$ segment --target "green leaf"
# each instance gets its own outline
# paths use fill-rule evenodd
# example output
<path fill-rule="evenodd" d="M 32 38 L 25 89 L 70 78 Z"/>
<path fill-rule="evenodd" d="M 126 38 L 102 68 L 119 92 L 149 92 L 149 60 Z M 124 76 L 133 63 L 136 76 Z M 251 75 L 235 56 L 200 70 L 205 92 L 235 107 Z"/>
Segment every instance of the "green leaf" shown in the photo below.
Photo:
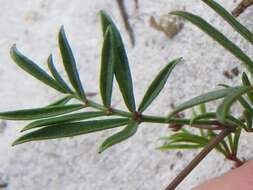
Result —
<path fill-rule="evenodd" d="M 86 100 L 86 97 L 80 80 L 76 65 L 76 62 L 74 57 L 70 46 L 68 42 L 65 33 L 63 25 L 60 30 L 58 38 L 60 50 L 64 66 L 67 73 L 69 79 L 73 87 L 78 95 L 82 100 Z"/>
<path fill-rule="evenodd" d="M 247 127 L 244 123 L 244 122 L 239 119 L 236 118 L 231 115 L 229 115 L 226 121 L 231 125 L 238 126 L 240 128 L 247 129 Z"/>
<path fill-rule="evenodd" d="M 158 147 L 158 149 L 163 151 L 170 150 L 179 150 L 181 149 L 185 150 L 183 149 L 187 150 L 188 148 L 188 150 L 201 148 L 203 147 L 202 145 L 190 144 L 166 144 L 160 147 Z"/>
<path fill-rule="evenodd" d="M 244 110 L 243 113 L 243 118 L 245 119 L 247 127 L 246 126 L 246 130 L 250 131 L 251 129 L 252 131 L 252 115 L 248 110 Z"/>
<path fill-rule="evenodd" d="M 24 131 L 28 130 L 45 126 L 57 124 L 58 125 L 62 123 L 77 121 L 88 119 L 101 116 L 103 116 L 106 114 L 103 112 L 100 111 L 96 112 L 88 112 L 76 113 L 62 116 L 58 117 L 43 119 L 35 121 L 29 124 L 22 129 L 22 131 Z"/>
<path fill-rule="evenodd" d="M 242 129 L 240 127 L 239 130 L 238 128 L 236 132 L 235 132 L 233 141 L 234 145 L 234 154 L 237 154 L 238 150 L 239 143 L 241 132 Z"/>
<path fill-rule="evenodd" d="M 208 113 L 201 114 L 193 118 L 192 119 L 190 124 L 193 125 L 198 121 L 200 120 L 207 119 L 216 119 L 216 113 L 214 112 L 206 112 Z M 243 122 L 241 120 L 237 119 L 231 115 L 228 115 L 227 118 L 227 120 L 226 120 L 229 124 L 237 126 L 241 128 L 245 128 L 243 129 L 247 128 Z"/>
<path fill-rule="evenodd" d="M 220 144 L 216 145 L 215 149 L 219 152 L 221 153 L 226 157 L 228 153 L 226 151 L 223 147 L 222 143 L 218 143 Z M 209 130 L 207 132 L 207 138 L 211 140 L 212 139 L 218 135 L 213 131 Z M 222 140 L 224 145 L 224 143 L 226 142 L 223 140 Z"/>
<path fill-rule="evenodd" d="M 226 155 L 230 154 L 230 150 L 228 145 L 226 141 L 225 140 L 221 140 L 223 141 L 219 141 L 221 142 L 219 143 L 222 148 L 223 146 L 224 151 L 225 149 Z"/>
<path fill-rule="evenodd" d="M 226 118 L 228 114 L 229 110 L 233 103 L 245 93 L 253 89 L 251 88 L 253 87 L 248 87 L 242 86 L 244 87 L 241 87 L 236 90 L 232 90 L 232 92 L 226 96 L 222 103 L 221 103 L 217 109 L 216 114 L 217 120 L 221 122 L 221 123 L 225 123 L 226 122 Z"/>
<path fill-rule="evenodd" d="M 191 109 L 192 115 L 191 113 L 192 117 L 192 118 L 196 117 L 198 114 L 194 107 Z"/>
<path fill-rule="evenodd" d="M 80 104 L 74 104 L 72 105 L 62 105 L 46 107 L 41 108 L 27 109 L 14 111 L 4 112 L 0 112 L 0 117 L 1 119 L 12 120 L 30 120 L 43 118 L 56 116 L 59 115 L 75 111 L 84 108 L 84 105 Z"/>
<path fill-rule="evenodd" d="M 18 50 L 16 47 L 16 45 L 13 45 L 10 50 L 10 54 L 12 58 L 18 66 L 31 75 L 45 84 L 53 88 L 58 91 L 62 92 L 63 93 L 67 93 L 67 91 L 66 91 L 49 75 L 36 64 L 31 60 L 25 56 L 20 52 Z"/>
<path fill-rule="evenodd" d="M 216 118 L 216 113 L 214 112 L 209 112 L 205 113 L 197 115 L 191 119 L 190 125 L 194 125 L 196 121 L 198 121 L 204 119 Z"/>
<path fill-rule="evenodd" d="M 138 110 L 139 112 L 143 112 L 152 102 L 159 94 L 165 85 L 169 76 L 176 65 L 177 64 L 183 59 L 181 58 L 174 60 L 168 64 L 162 69 L 153 81 L 147 90 L 139 106 Z"/>
<path fill-rule="evenodd" d="M 239 96 L 238 100 L 245 110 L 249 110 L 248 111 L 251 115 L 252 117 L 253 115 L 253 109 L 249 103 L 244 99 L 246 98 L 240 97 Z"/>
<path fill-rule="evenodd" d="M 110 26 L 109 26 L 104 36 L 104 40 L 102 50 L 101 57 L 101 61 L 100 80 L 100 90 L 102 99 L 104 106 L 109 107 L 111 106 L 111 101 L 113 84 L 114 70 L 113 52 L 112 45 L 112 30 Z"/>
<path fill-rule="evenodd" d="M 66 96 L 48 105 L 49 106 L 66 105 L 65 104 L 67 103 L 74 97 L 70 95 L 67 96 Z"/>
<path fill-rule="evenodd" d="M 233 141 L 233 135 L 230 133 L 227 137 L 229 145 L 229 148 L 231 152 L 234 152 L 235 149 Z"/>
<path fill-rule="evenodd" d="M 230 154 L 230 151 L 228 146 L 225 140 L 223 139 L 216 147 L 215 149 L 219 152 L 223 154 L 225 157 L 229 154 Z M 210 140 L 216 137 L 217 135 L 214 131 L 208 130 L 208 132 L 207 136 Z"/>
<path fill-rule="evenodd" d="M 246 73 L 244 72 L 243 71 L 242 78 L 242 82 L 244 86 L 251 86 L 251 83 Z M 247 96 L 250 101 L 252 105 L 253 103 L 253 92 L 249 92 L 248 91 Z"/>
<path fill-rule="evenodd" d="M 171 13 L 171 14 L 176 15 L 182 17 L 191 22 L 202 30 L 206 33 L 221 45 L 235 56 L 240 60 L 241 60 L 244 65 L 250 72 L 253 76 L 253 63 L 251 59 L 236 45 L 223 34 L 211 25 L 205 21 L 205 20 L 198 16 L 184 11 L 176 11 Z"/>
<path fill-rule="evenodd" d="M 207 112 L 206 105 L 205 103 L 201 104 L 199 106 L 199 111 L 201 114 L 205 114 Z M 201 135 L 202 136 L 206 136 L 206 131 L 205 133 L 204 129 L 199 129 L 199 131 Z"/>
<path fill-rule="evenodd" d="M 135 134 L 138 128 L 139 123 L 135 121 L 130 121 L 126 127 L 121 131 L 113 135 L 105 140 L 102 144 L 99 149 L 99 153 L 101 153 L 110 147 L 123 141 L 129 138 Z"/>
<path fill-rule="evenodd" d="M 250 112 L 253 117 L 253 109 L 249 103 L 248 104 L 247 100 L 244 99 L 246 98 L 240 97 L 239 96 L 238 100 L 243 107 L 244 109 L 249 111 L 249 114 Z M 226 88 L 232 88 L 228 85 L 223 85 L 225 84 L 221 85 Z M 246 84 L 245 86 L 247 86 Z M 249 91 L 248 93 L 250 93 Z"/>
<path fill-rule="evenodd" d="M 206 109 L 206 105 L 204 104 L 200 104 L 199 107 L 200 114 L 201 112 L 202 114 L 207 112 Z"/>
<path fill-rule="evenodd" d="M 38 141 L 52 139 L 62 138 L 67 137 L 71 137 L 84 134 L 95 132 L 112 128 L 120 127 L 128 123 L 128 119 L 122 118 L 124 119 L 115 119 L 99 120 L 89 121 L 79 122 L 67 123 L 45 127 L 29 133 L 22 136 L 13 142 L 12 146 L 32 141 Z"/>
<path fill-rule="evenodd" d="M 73 93 L 71 89 L 70 89 L 66 83 L 60 75 L 56 69 L 54 65 L 52 56 L 51 54 L 48 58 L 47 63 L 48 63 L 48 67 L 50 71 L 54 78 L 65 91 L 71 93 L 71 94 Z"/>
<path fill-rule="evenodd" d="M 113 53 L 114 57 L 113 55 L 114 68 L 114 73 L 120 89 L 122 95 L 125 103 L 128 109 L 133 113 L 136 109 L 133 88 L 132 78 L 130 70 L 127 56 L 121 36 L 116 26 L 110 17 L 104 11 L 100 11 L 100 16 L 102 25 L 103 33 L 105 34 L 107 27 L 111 26 L 112 32 L 113 33 L 112 38 L 112 45 Z"/>
<path fill-rule="evenodd" d="M 224 157 L 227 157 L 227 153 L 226 152 L 220 144 L 218 144 L 215 148 L 216 151 L 224 155 Z"/>
<path fill-rule="evenodd" d="M 217 13 L 226 21 L 240 34 L 247 40 L 252 44 L 253 44 L 253 33 L 252 33 L 244 26 L 238 21 L 237 20 L 232 14 L 225 9 L 219 4 L 215 1 L 211 0 L 201 0 L 205 3 L 210 7 Z"/>
<path fill-rule="evenodd" d="M 172 135 L 168 138 L 168 142 L 166 142 L 170 144 L 182 142 L 193 143 L 199 144 L 204 146 L 210 141 L 204 137 L 201 136 L 188 133 L 177 133 Z"/>
<path fill-rule="evenodd" d="M 104 37 L 105 35 L 107 30 L 109 26 L 114 27 L 116 27 L 114 23 L 110 17 L 104 10 L 100 10 L 99 13 L 100 21 L 102 29 L 103 35 Z"/>
<path fill-rule="evenodd" d="M 195 106 L 201 104 L 215 100 L 222 98 L 226 96 L 230 93 L 232 89 L 219 89 L 221 90 L 217 90 L 203 94 L 187 101 L 181 104 L 174 109 L 169 115 L 169 117 L 173 116 L 175 114 L 180 112 L 184 110 Z"/>

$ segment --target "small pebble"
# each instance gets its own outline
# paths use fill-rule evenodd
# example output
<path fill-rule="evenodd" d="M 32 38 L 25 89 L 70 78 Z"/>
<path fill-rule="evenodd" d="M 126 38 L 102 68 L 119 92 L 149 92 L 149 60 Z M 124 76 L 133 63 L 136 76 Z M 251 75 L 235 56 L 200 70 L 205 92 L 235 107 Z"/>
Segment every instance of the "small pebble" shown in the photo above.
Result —
<path fill-rule="evenodd" d="M 173 170 L 175 166 L 175 164 L 171 164 L 169 168 L 171 169 L 169 170 Z"/>
<path fill-rule="evenodd" d="M 234 79 L 233 78 L 239 75 L 239 69 L 237 67 L 233 67 L 235 68 L 231 69 L 231 71 L 225 70 L 224 72 L 223 70 L 223 74 L 226 78 L 230 79 Z"/>
<path fill-rule="evenodd" d="M 180 151 L 179 150 L 176 154 L 176 155 L 178 158 L 182 158 L 183 156 L 182 152 Z"/>
<path fill-rule="evenodd" d="M 25 16 L 25 20 L 31 22 L 35 22 L 39 20 L 40 18 L 39 13 L 35 11 L 28 11 Z"/>
<path fill-rule="evenodd" d="M 238 67 L 234 67 L 231 71 L 231 74 L 232 72 L 234 76 L 238 76 L 239 75 L 239 71 Z"/>
<path fill-rule="evenodd" d="M 7 126 L 7 122 L 5 120 L 1 120 L 3 121 L 0 121 L 0 133 L 3 133 L 5 130 Z"/>
<path fill-rule="evenodd" d="M 175 16 L 166 14 L 167 15 L 162 15 L 159 21 L 160 22 L 157 22 L 154 16 L 150 16 L 150 18 L 149 22 L 150 26 L 158 31 L 160 31 L 164 33 L 168 38 L 172 38 L 176 35 L 181 31 L 183 27 L 183 23 L 182 19 L 179 18 Z"/>
<path fill-rule="evenodd" d="M 0 173 L 0 188 L 4 188 L 8 187 L 8 177 L 5 175 Z"/>

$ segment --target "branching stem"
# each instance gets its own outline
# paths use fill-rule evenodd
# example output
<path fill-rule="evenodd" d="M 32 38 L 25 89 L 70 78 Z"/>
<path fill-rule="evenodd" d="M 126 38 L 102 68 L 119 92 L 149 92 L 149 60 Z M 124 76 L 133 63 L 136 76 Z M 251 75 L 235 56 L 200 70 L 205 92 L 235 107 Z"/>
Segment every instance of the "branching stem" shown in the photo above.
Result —
<path fill-rule="evenodd" d="M 200 121 L 195 121 L 195 125 L 191 126 L 192 127 L 201 129 L 214 130 L 222 130 L 219 134 L 212 139 L 204 148 L 190 163 L 169 185 L 166 189 L 167 190 L 174 190 L 189 174 L 209 153 L 211 151 L 226 137 L 232 132 L 235 130 L 233 126 L 225 126 L 221 124 L 216 120 L 198 120 Z M 179 118 L 170 118 L 157 116 L 153 116 L 141 114 L 140 117 L 141 118 L 140 122 L 147 122 L 152 123 L 167 124 L 186 125 L 190 125 L 191 121 L 191 119 Z M 90 100 L 87 100 L 86 103 L 87 106 L 96 109 L 107 112 L 108 112 L 109 109 L 110 115 L 116 115 L 126 117 L 130 119 L 131 118 L 132 119 L 135 113 L 128 112 L 113 108 L 108 108 L 100 104 L 94 102 Z M 211 127 L 211 125 L 218 126 L 216 127 Z M 74 97 L 80 100 L 81 99 L 75 96 Z"/>
<path fill-rule="evenodd" d="M 190 125 L 191 121 L 191 119 L 179 118 L 172 118 L 168 119 L 167 117 L 155 116 L 148 115 L 142 114 L 141 117 L 141 122 L 153 123 L 166 124 L 188 125 Z M 121 116 L 129 118 L 131 118 L 133 117 L 133 113 L 117 109 L 116 108 L 108 108 L 91 100 L 87 100 L 86 103 L 87 106 L 98 110 L 107 112 L 108 110 L 109 109 L 111 114 L 109 115 L 114 115 Z M 190 127 L 196 128 L 214 130 L 222 130 L 222 128 L 218 127 L 210 127 L 207 125 L 217 125 L 218 121 L 214 120 L 198 120 L 200 121 L 195 121 L 195 124 Z M 73 96 L 73 97 L 83 102 L 78 96 L 74 95 Z"/>
<path fill-rule="evenodd" d="M 169 118 L 165 117 L 141 114 L 141 120 L 140 122 L 154 123 L 163 124 L 168 124 L 185 125 L 189 125 L 194 128 L 202 129 L 215 130 L 222 130 L 224 129 L 220 127 L 217 125 L 219 125 L 219 122 L 216 120 L 203 120 L 195 121 L 195 123 L 194 125 L 190 125 L 191 123 L 191 119 L 181 118 Z M 74 98 L 84 103 L 87 107 L 91 107 L 95 109 L 97 109 L 101 111 L 110 112 L 110 115 L 115 115 L 124 117 L 131 118 L 133 117 L 133 113 L 114 108 L 108 108 L 91 100 L 87 99 L 85 102 L 76 95 L 74 94 L 72 94 L 73 98 Z M 218 127 L 211 127 L 209 126 L 214 125 Z"/>

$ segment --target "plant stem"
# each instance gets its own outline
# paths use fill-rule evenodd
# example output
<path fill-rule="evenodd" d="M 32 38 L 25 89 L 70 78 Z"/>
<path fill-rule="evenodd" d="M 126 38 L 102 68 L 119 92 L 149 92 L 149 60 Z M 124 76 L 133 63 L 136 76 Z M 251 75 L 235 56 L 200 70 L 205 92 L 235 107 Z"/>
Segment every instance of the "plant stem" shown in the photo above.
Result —
<path fill-rule="evenodd" d="M 242 0 L 240 4 L 232 11 L 232 14 L 237 17 L 242 13 L 250 6 L 253 4 L 253 0 Z"/>
<path fill-rule="evenodd" d="M 123 19 L 125 27 L 129 35 L 132 46 L 136 45 L 135 44 L 135 39 L 133 29 L 130 24 L 129 22 L 129 18 L 124 2 L 125 4 L 124 0 L 116 0 L 117 3 L 120 11 L 120 13 Z M 138 2 L 136 2 L 136 7 L 138 4 Z"/>
<path fill-rule="evenodd" d="M 219 122 L 216 120 L 198 120 L 200 121 L 195 121 L 195 125 L 191 126 L 192 127 L 201 129 L 214 130 L 222 130 L 220 134 L 219 134 L 210 141 L 204 148 L 190 163 L 169 185 L 165 190 L 174 190 L 184 179 L 208 154 L 211 151 L 227 136 L 236 129 L 232 126 L 227 126 L 221 127 Z M 106 112 L 108 112 L 108 115 L 113 115 L 122 116 L 130 119 L 134 119 L 134 115 L 137 114 L 135 113 L 140 114 L 140 122 L 144 122 L 164 124 L 186 125 L 190 125 L 191 123 L 191 119 L 179 118 L 170 118 L 158 116 L 145 115 L 137 112 L 133 113 L 113 108 L 108 108 L 103 105 L 102 105 L 90 100 L 87 100 L 84 102 L 86 106 Z M 80 98 L 74 95 L 74 97 L 80 100 Z M 218 127 L 211 127 L 211 125 L 214 125 Z"/>
<path fill-rule="evenodd" d="M 186 125 L 190 125 L 191 121 L 191 119 L 179 118 L 172 118 L 168 119 L 167 117 L 156 116 L 144 115 L 142 113 L 141 118 L 141 122 L 156 123 L 163 124 L 167 124 Z M 73 94 L 72 95 L 73 97 L 82 102 L 84 102 L 87 107 L 91 107 L 98 110 L 107 112 L 110 109 L 110 114 L 108 115 L 114 115 L 121 116 L 129 118 L 131 118 L 133 117 L 133 113 L 117 109 L 114 108 L 108 108 L 91 100 L 88 100 L 88 98 L 85 102 L 78 97 L 77 95 Z M 203 125 L 217 125 L 218 121 L 214 120 L 198 120 L 200 121 L 195 121 L 195 125 L 191 125 L 191 127 L 196 128 L 212 130 L 222 130 L 222 128 L 216 128 L 205 126 Z"/>
<path fill-rule="evenodd" d="M 142 115 L 142 120 L 143 122 L 156 123 L 172 124 L 185 125 L 189 125 L 191 121 L 191 119 L 179 118 L 170 118 L 169 121 L 166 117 L 152 116 L 146 115 Z M 196 125 L 216 125 L 217 123 L 217 121 L 213 120 L 214 121 L 208 120 L 200 120 L 195 122 Z"/>
<path fill-rule="evenodd" d="M 191 123 L 191 119 L 177 118 L 170 118 L 169 120 L 165 117 L 158 116 L 142 115 L 141 116 L 141 122 L 157 123 L 162 124 L 173 124 L 184 125 L 188 125 Z M 218 130 L 218 128 L 215 128 L 203 126 L 200 125 L 217 125 L 217 122 L 219 121 L 213 120 L 199 120 L 201 121 L 196 121 L 194 126 L 191 127 L 197 128 L 210 129 L 210 130 L 215 129 L 213 130 Z M 133 117 L 133 113 L 117 109 L 113 108 L 109 111 L 111 111 L 111 115 L 115 115 L 131 118 Z M 90 100 L 87 100 L 87 105 L 93 108 L 103 111 L 107 111 L 109 109 L 101 105 L 96 103 Z M 222 129 L 220 128 L 219 128 L 220 130 Z"/>
<path fill-rule="evenodd" d="M 188 166 L 186 166 L 180 174 L 169 184 L 165 190 L 173 190 L 183 181 L 185 177 L 187 177 L 192 170 L 207 156 L 209 152 L 215 148 L 219 143 L 221 141 L 232 132 L 234 131 L 234 129 L 233 127 L 229 127 L 225 129 L 208 143 L 200 153 L 190 162 Z"/>

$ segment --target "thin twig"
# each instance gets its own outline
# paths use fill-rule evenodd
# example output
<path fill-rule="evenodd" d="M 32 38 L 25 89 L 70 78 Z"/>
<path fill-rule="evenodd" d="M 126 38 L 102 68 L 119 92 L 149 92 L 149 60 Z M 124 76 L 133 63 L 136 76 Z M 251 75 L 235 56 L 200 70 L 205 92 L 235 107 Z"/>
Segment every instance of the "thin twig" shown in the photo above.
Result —
<path fill-rule="evenodd" d="M 139 4 L 138 0 L 134 0 L 135 4 L 135 8 L 138 9 L 139 9 Z"/>
<path fill-rule="evenodd" d="M 135 39 L 133 30 L 129 22 L 129 17 L 127 11 L 125 7 L 124 0 L 116 0 L 119 7 L 120 12 L 124 22 L 125 27 L 129 35 L 132 46 L 136 45 L 135 44 Z M 138 5 L 138 2 L 136 2 L 137 4 L 135 5 Z"/>
<path fill-rule="evenodd" d="M 242 0 L 242 1 L 232 12 L 233 15 L 237 17 L 244 12 L 247 8 L 253 4 L 253 0 Z"/>
<path fill-rule="evenodd" d="M 225 129 L 221 132 L 221 133 L 211 140 L 197 156 L 190 162 L 188 166 L 187 165 L 181 173 L 169 184 L 165 190 L 173 190 L 183 181 L 185 177 L 187 177 L 190 172 L 207 156 L 209 152 L 215 148 L 220 142 L 221 141 L 232 132 L 234 131 L 234 129 L 233 127 L 229 127 Z"/>

